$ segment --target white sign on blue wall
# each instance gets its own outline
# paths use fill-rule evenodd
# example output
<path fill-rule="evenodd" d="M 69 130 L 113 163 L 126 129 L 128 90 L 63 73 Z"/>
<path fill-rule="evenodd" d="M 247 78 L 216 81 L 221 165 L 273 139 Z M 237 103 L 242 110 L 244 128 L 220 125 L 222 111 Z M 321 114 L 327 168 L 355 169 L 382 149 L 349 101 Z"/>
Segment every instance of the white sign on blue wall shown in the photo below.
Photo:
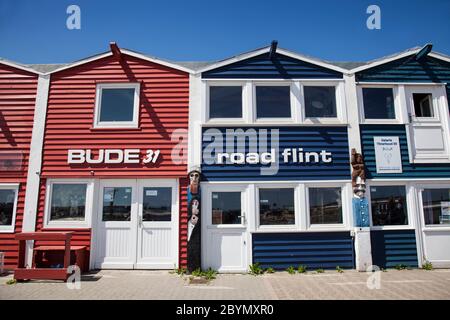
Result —
<path fill-rule="evenodd" d="M 399 136 L 383 136 L 381 137 L 373 137 L 374 141 L 376 164 L 376 169 L 377 173 L 402 173 L 402 162 L 400 150 Z"/>

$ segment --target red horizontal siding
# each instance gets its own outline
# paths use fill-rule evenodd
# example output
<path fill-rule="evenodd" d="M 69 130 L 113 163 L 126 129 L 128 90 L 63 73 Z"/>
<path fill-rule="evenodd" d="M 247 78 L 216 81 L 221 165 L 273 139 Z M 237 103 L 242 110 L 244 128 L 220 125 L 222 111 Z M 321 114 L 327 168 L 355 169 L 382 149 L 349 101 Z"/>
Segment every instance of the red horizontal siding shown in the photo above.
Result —
<path fill-rule="evenodd" d="M 123 55 L 123 61 L 119 62 L 113 57 L 108 57 L 52 75 L 50 87 L 44 144 L 42 177 L 75 177 L 92 176 L 91 171 L 98 177 L 130 177 L 134 176 L 147 177 L 185 177 L 187 169 L 185 164 L 174 164 L 171 160 L 171 151 L 178 141 L 171 141 L 171 135 L 175 129 L 188 129 L 189 77 L 187 73 L 129 56 Z M 93 129 L 93 121 L 97 84 L 106 82 L 141 82 L 139 124 L 139 129 Z M 147 149 L 161 149 L 160 161 L 152 165 L 137 164 L 97 165 L 68 165 L 67 160 L 68 149 L 90 149 L 95 153 L 98 149 L 124 148 L 140 149 L 143 156 Z"/>
<path fill-rule="evenodd" d="M 21 154 L 22 158 L 21 166 L 19 170 L 0 171 L 0 183 L 19 183 L 18 201 L 17 205 L 15 227 L 15 233 L 22 232 L 22 228 L 26 182 L 26 177 L 28 169 L 28 162 L 32 131 L 38 76 L 32 73 L 4 65 L 0 63 L 0 153 L 16 153 Z M 14 238 L 14 233 L 0 233 L 0 252 L 5 253 L 5 265 L 6 269 L 12 269 L 16 267 L 18 255 L 18 243 Z"/>

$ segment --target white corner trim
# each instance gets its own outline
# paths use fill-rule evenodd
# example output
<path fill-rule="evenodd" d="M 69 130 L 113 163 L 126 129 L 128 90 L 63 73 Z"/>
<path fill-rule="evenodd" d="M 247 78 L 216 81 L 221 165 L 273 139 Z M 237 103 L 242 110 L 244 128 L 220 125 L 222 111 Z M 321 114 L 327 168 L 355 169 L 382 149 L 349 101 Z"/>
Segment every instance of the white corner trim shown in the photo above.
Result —
<path fill-rule="evenodd" d="M 202 96 L 203 86 L 200 75 L 196 75 L 190 74 L 189 89 L 189 114 L 188 137 L 188 171 L 189 171 L 195 168 L 200 168 L 201 164 L 202 144 L 202 128 L 201 124 L 202 120 Z"/>
<path fill-rule="evenodd" d="M 39 75 L 34 114 L 34 119 L 30 149 L 25 198 L 22 231 L 25 232 L 35 232 L 40 184 L 40 173 L 42 161 L 42 155 L 47 106 L 48 97 L 50 82 L 50 75 Z"/>

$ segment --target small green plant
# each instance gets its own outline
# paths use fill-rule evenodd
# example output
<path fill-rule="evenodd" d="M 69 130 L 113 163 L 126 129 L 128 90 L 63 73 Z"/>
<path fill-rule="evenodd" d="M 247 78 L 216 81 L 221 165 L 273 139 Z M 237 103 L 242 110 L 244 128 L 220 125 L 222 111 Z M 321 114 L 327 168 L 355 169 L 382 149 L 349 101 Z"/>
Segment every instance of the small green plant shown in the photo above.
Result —
<path fill-rule="evenodd" d="M 264 273 L 264 270 L 260 267 L 260 263 L 255 263 L 251 265 L 249 265 L 249 269 L 250 269 L 249 273 L 256 276 L 256 275 L 260 275 Z"/>
<path fill-rule="evenodd" d="M 296 273 L 296 271 L 294 267 L 293 266 L 289 266 L 286 270 L 290 275 L 291 273 L 291 275 Z"/>
<path fill-rule="evenodd" d="M 203 274 L 201 269 L 199 268 L 195 269 L 194 272 L 193 270 L 191 274 L 193 275 L 191 276 L 197 277 L 201 277 Z"/>
<path fill-rule="evenodd" d="M 6 284 L 9 285 L 13 285 L 17 283 L 17 280 L 15 279 L 11 279 L 7 281 Z"/>
<path fill-rule="evenodd" d="M 299 265 L 297 270 L 299 274 L 300 273 L 306 273 L 307 271 L 307 266 L 303 265 Z"/>
<path fill-rule="evenodd" d="M 427 270 L 433 270 L 433 266 L 431 262 L 427 260 L 425 261 L 424 262 L 422 266 L 422 269 Z"/>
<path fill-rule="evenodd" d="M 176 269 L 175 270 L 174 272 L 178 275 L 182 276 L 186 274 L 187 272 L 186 268 L 180 267 Z"/>
<path fill-rule="evenodd" d="M 315 270 L 317 274 L 318 273 L 324 273 L 324 269 L 320 268 L 319 268 Z"/>
<path fill-rule="evenodd" d="M 336 271 L 339 273 L 343 273 L 344 271 L 340 266 L 336 266 Z"/>
<path fill-rule="evenodd" d="M 396 266 L 395 264 L 395 269 L 398 270 L 403 270 L 407 269 L 407 266 L 403 264 L 397 264 Z"/>
<path fill-rule="evenodd" d="M 270 267 L 266 269 L 265 272 L 271 274 L 275 272 L 273 268 L 271 267 Z"/>
<path fill-rule="evenodd" d="M 216 278 L 217 272 L 217 271 L 211 268 L 208 268 L 207 270 L 203 272 L 203 277 L 207 280 L 212 280 Z"/>

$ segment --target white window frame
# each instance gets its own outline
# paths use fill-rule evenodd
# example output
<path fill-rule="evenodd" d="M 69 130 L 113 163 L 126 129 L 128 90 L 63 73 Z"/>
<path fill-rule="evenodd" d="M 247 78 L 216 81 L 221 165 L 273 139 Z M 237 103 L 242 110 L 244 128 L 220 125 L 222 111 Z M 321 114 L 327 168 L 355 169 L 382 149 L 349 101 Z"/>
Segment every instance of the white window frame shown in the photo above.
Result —
<path fill-rule="evenodd" d="M 255 123 L 263 123 L 261 124 L 270 123 L 274 123 L 285 124 L 294 123 L 299 119 L 298 111 L 300 107 L 298 103 L 298 95 L 294 94 L 296 93 L 295 86 L 293 81 L 274 82 L 266 81 L 256 81 L 252 83 L 252 112 L 254 116 L 252 120 Z M 289 87 L 290 109 L 291 117 L 273 117 L 257 118 L 257 104 L 256 87 L 258 86 L 268 86 L 277 87 L 275 86 L 284 87 Z"/>
<path fill-rule="evenodd" d="M 300 199 L 301 191 L 298 183 L 272 183 L 270 184 L 255 184 L 255 192 L 256 190 L 255 199 L 255 217 L 256 231 L 271 231 L 275 232 L 282 231 L 300 231 Z M 259 193 L 260 189 L 279 189 L 294 189 L 294 211 L 295 223 L 291 225 L 260 225 L 260 202 Z"/>
<path fill-rule="evenodd" d="M 250 116 L 248 106 L 251 105 L 251 102 L 247 101 L 248 96 L 248 91 L 251 90 L 250 83 L 245 81 L 203 81 L 203 85 L 204 89 L 202 90 L 204 95 L 203 104 L 205 106 L 204 113 L 204 119 L 203 123 L 220 124 L 225 124 L 232 123 L 243 124 L 247 123 Z M 242 110 L 242 117 L 230 118 L 210 118 L 210 87 L 214 87 L 217 86 L 238 86 L 242 87 L 242 102 L 241 106 Z"/>
<path fill-rule="evenodd" d="M 0 225 L 0 233 L 14 233 L 15 231 L 16 218 L 17 208 L 18 197 L 19 187 L 19 183 L 1 183 L 0 185 L 0 189 L 5 190 L 14 190 L 15 194 L 13 209 L 13 214 L 11 222 L 11 225 L 6 226 L 4 225 Z"/>
<path fill-rule="evenodd" d="M 90 179 L 47 179 L 46 190 L 45 210 L 44 219 L 44 229 L 75 228 L 90 228 L 92 223 L 92 215 L 94 203 L 94 180 Z M 85 215 L 84 220 L 76 221 L 51 221 L 50 216 L 53 184 L 86 184 L 86 192 Z"/>
<path fill-rule="evenodd" d="M 423 205 L 423 193 L 424 189 L 450 189 L 450 183 L 443 183 L 442 182 L 438 183 L 430 184 L 432 183 L 426 183 L 422 184 L 418 183 L 415 186 L 418 193 L 418 214 L 421 216 L 419 217 L 422 227 L 422 231 L 450 231 L 450 225 L 432 224 L 425 224 L 424 210 Z"/>
<path fill-rule="evenodd" d="M 368 201 L 368 206 L 370 222 L 370 226 L 371 230 L 410 230 L 415 228 L 415 221 L 414 210 L 415 212 L 414 204 L 415 190 L 411 184 L 404 181 L 366 181 L 366 197 Z M 371 187 L 381 187 L 384 186 L 401 186 L 405 187 L 406 205 L 408 220 L 408 225 L 396 225 L 374 226 L 373 223 L 372 215 L 371 192 Z"/>
<path fill-rule="evenodd" d="M 368 84 L 362 85 L 357 85 L 358 107 L 360 118 L 362 124 L 402 124 L 407 123 L 407 112 L 405 103 L 401 103 L 405 96 L 404 86 L 388 85 L 390 84 L 384 85 L 376 84 L 372 85 Z M 365 88 L 373 88 L 388 89 L 392 89 L 393 93 L 395 118 L 393 119 L 365 119 L 365 112 L 364 107 L 363 90 Z"/>
<path fill-rule="evenodd" d="M 351 189 L 351 184 L 346 183 L 318 182 L 316 183 L 309 183 L 305 184 L 304 201 L 305 205 L 304 212 L 306 213 L 305 218 L 306 219 L 305 224 L 308 231 L 337 231 L 350 230 L 352 220 L 350 217 L 352 213 L 351 210 L 352 208 L 348 205 L 350 201 L 351 195 L 348 190 Z M 342 219 L 342 223 L 338 224 L 311 224 L 310 212 L 309 193 L 309 188 L 341 188 Z"/>
<path fill-rule="evenodd" d="M 345 94 L 345 83 L 342 81 L 300 81 L 301 91 L 301 97 L 300 102 L 302 115 L 301 122 L 307 124 L 343 124 L 347 123 L 347 116 Z M 336 117 L 306 117 L 306 105 L 304 89 L 305 86 L 324 87 L 335 87 L 335 93 Z"/>
<path fill-rule="evenodd" d="M 96 96 L 94 118 L 94 128 L 139 128 L 139 117 L 140 95 L 140 83 L 98 83 L 96 87 Z M 133 117 L 133 121 L 100 121 L 101 106 L 102 94 L 102 89 L 134 89 L 134 96 Z"/>

